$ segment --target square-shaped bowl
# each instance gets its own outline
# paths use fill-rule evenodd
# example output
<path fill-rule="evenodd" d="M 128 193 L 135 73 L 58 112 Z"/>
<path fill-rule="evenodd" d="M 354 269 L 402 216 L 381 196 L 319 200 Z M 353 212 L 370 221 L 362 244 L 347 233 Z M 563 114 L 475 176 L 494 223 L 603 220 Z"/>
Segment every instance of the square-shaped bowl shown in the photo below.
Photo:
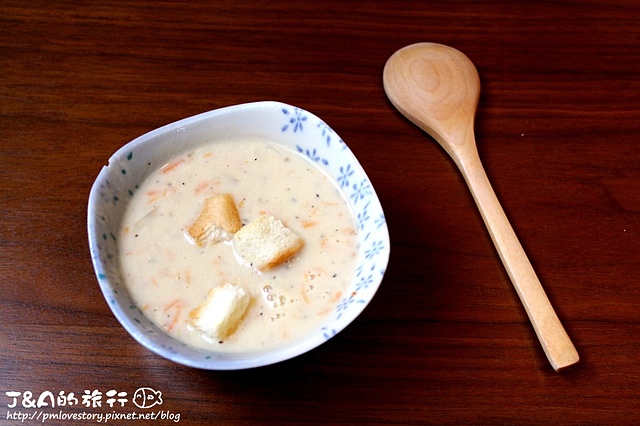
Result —
<path fill-rule="evenodd" d="M 91 190 L 88 205 L 88 233 L 90 252 L 97 279 L 106 301 L 117 319 L 135 340 L 153 352 L 175 362 L 197 368 L 215 370 L 228 370 L 258 367 L 286 360 L 315 348 L 341 331 L 359 315 L 373 298 L 383 278 L 390 254 L 390 243 L 387 225 L 380 202 L 368 177 L 356 158 L 341 138 L 320 118 L 300 108 L 277 102 L 268 101 L 231 106 L 204 113 L 172 123 L 138 137 L 118 150 L 100 172 Z M 168 163 L 172 157 L 204 144 L 230 138 L 258 138 L 287 147 L 305 157 L 323 171 L 343 193 L 352 212 L 359 236 L 359 246 L 356 271 L 344 296 L 336 305 L 334 310 L 319 327 L 301 340 L 269 351 L 246 353 L 219 353 L 191 347 L 176 340 L 148 320 L 132 299 L 127 289 L 120 267 L 117 237 L 122 218 L 129 202 L 139 186 L 158 165 Z"/>

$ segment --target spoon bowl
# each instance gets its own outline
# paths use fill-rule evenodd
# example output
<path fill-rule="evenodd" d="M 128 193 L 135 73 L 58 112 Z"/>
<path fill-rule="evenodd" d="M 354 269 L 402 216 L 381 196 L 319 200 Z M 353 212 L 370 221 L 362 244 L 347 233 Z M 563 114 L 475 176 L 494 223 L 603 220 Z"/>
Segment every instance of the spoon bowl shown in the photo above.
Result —
<path fill-rule="evenodd" d="M 392 104 L 409 120 L 433 137 L 447 152 L 459 168 L 472 194 L 500 257 L 532 324 L 544 351 L 553 368 L 558 371 L 577 363 L 579 359 L 578 353 L 557 316 L 540 283 L 488 180 L 477 152 L 474 131 L 474 123 L 480 91 L 480 81 L 475 66 L 462 52 L 448 46 L 432 43 L 418 43 L 401 48 L 389 58 L 383 72 L 384 89 Z"/>
<path fill-rule="evenodd" d="M 447 46 L 430 43 L 419 43 L 400 49 L 388 61 L 384 71 L 384 88 L 393 105 L 407 118 L 438 141 L 458 165 L 466 149 L 475 149 L 473 130 L 474 120 L 480 93 L 480 80 L 473 63 L 462 53 Z"/>

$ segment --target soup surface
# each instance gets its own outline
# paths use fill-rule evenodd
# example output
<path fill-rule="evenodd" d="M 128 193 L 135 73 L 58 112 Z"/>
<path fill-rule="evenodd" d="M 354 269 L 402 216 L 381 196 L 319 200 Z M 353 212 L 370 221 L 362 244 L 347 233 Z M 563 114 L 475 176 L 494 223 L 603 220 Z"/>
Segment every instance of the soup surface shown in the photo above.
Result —
<path fill-rule="evenodd" d="M 296 152 L 265 141 L 243 140 L 210 143 L 177 157 L 151 174 L 134 195 L 123 219 L 119 239 L 121 264 L 127 287 L 138 306 L 150 320 L 175 338 L 189 345 L 219 352 L 251 352 L 272 348 L 296 340 L 320 325 L 323 319 L 334 310 L 354 277 L 358 243 L 354 220 L 343 194 L 316 166 Z M 273 215 L 304 240 L 304 246 L 292 259 L 270 270 L 261 273 L 245 263 L 235 254 L 231 241 L 199 247 L 186 232 L 199 215 L 207 198 L 219 193 L 228 193 L 233 196 L 244 226 L 263 213 Z M 237 330 L 224 341 L 213 340 L 190 325 L 189 313 L 203 303 L 210 289 L 225 283 L 234 283 L 249 292 L 252 301 Z"/>

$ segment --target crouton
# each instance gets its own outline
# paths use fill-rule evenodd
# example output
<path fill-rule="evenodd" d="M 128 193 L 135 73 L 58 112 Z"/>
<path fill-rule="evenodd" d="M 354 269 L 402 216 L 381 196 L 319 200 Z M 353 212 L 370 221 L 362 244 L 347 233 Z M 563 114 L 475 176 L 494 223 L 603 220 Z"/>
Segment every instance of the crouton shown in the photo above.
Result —
<path fill-rule="evenodd" d="M 236 331 L 244 316 L 251 302 L 251 296 L 241 287 L 232 283 L 227 283 L 210 290 L 204 303 L 190 312 L 189 316 L 190 324 L 202 332 L 207 336 L 217 341 L 223 341 Z"/>
<path fill-rule="evenodd" d="M 286 261 L 298 252 L 303 246 L 303 240 L 280 221 L 271 215 L 262 214 L 234 234 L 232 242 L 234 250 L 246 262 L 256 269 L 261 271 L 270 269 Z"/>
<path fill-rule="evenodd" d="M 195 222 L 188 230 L 189 234 L 199 246 L 204 246 L 224 241 L 229 241 L 233 236 L 242 226 L 238 211 L 234 202 L 233 197 L 229 194 L 219 194 L 205 200 L 205 205 L 201 213 Z"/>

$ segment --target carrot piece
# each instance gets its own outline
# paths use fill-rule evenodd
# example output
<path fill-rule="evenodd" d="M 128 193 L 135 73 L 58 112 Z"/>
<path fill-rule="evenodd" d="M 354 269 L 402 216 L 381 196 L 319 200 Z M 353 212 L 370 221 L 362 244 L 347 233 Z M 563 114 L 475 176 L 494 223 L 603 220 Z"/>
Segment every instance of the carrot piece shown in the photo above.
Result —
<path fill-rule="evenodd" d="M 186 161 L 182 158 L 166 165 L 161 169 L 161 173 L 165 174 L 173 170 Z"/>
<path fill-rule="evenodd" d="M 321 242 L 321 248 L 326 248 L 328 246 L 329 240 L 328 238 L 323 238 Z"/>
<path fill-rule="evenodd" d="M 159 199 L 162 194 L 161 194 L 159 190 L 149 190 L 151 191 L 147 191 L 147 195 L 149 198 L 147 201 L 147 203 L 152 203 L 158 199 Z"/>
<path fill-rule="evenodd" d="M 310 303 L 309 297 L 308 296 L 307 291 L 305 287 L 306 283 L 302 283 L 301 287 L 301 291 L 302 297 L 305 303 Z"/>
<path fill-rule="evenodd" d="M 196 194 L 198 194 L 209 186 L 209 182 L 205 181 L 203 181 L 197 186 L 195 190 Z"/>
<path fill-rule="evenodd" d="M 165 307 L 164 312 L 167 312 L 174 309 L 174 314 L 171 319 L 166 326 L 166 329 L 171 332 L 177 323 L 181 314 L 183 306 L 182 302 L 178 300 L 174 300 L 174 301 Z"/>
<path fill-rule="evenodd" d="M 320 317 L 322 317 L 328 314 L 332 311 L 333 311 L 333 307 L 329 307 L 331 308 L 326 308 L 318 312 L 317 315 Z"/>

